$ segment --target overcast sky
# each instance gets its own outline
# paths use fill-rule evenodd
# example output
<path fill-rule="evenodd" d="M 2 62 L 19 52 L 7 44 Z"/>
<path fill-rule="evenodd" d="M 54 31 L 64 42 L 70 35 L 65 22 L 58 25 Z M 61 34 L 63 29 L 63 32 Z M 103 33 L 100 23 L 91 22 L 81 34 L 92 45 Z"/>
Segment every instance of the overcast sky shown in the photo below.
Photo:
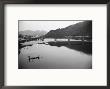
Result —
<path fill-rule="evenodd" d="M 42 30 L 47 31 L 47 32 L 51 30 L 55 30 L 59 28 L 63 28 L 73 24 L 75 24 L 83 21 L 19 21 L 19 31 L 30 30 L 34 31 L 38 30 Z"/>

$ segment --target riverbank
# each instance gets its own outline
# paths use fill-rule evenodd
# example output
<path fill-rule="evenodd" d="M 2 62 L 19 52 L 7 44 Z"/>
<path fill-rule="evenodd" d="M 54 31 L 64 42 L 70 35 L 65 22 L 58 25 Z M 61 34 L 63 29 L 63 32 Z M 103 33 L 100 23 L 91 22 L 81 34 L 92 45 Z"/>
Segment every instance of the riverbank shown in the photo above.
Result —
<path fill-rule="evenodd" d="M 56 41 L 52 41 L 47 43 L 54 46 L 56 45 L 60 45 L 58 46 L 63 45 L 85 45 L 92 44 L 92 42 L 88 41 L 82 41 L 84 42 L 80 41 L 68 41 L 70 42 L 66 41 L 58 41 L 54 42 Z"/>

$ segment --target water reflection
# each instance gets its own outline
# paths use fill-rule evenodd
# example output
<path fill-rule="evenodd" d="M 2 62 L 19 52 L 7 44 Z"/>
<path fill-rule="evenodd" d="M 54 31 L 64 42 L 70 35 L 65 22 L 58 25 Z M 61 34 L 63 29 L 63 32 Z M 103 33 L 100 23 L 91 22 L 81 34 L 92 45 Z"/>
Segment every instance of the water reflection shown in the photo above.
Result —
<path fill-rule="evenodd" d="M 87 54 L 90 54 L 91 56 L 92 52 L 92 44 L 79 45 L 54 45 L 50 44 L 48 45 L 60 47 L 63 46 L 67 47 L 67 48 L 79 51 L 83 52 Z"/>
<path fill-rule="evenodd" d="M 43 43 L 38 42 L 40 43 L 36 42 L 38 41 L 35 41 L 31 42 L 25 43 L 24 42 L 25 46 L 20 49 L 19 60 L 19 69 L 91 69 L 92 67 L 92 46 L 91 44 L 77 45 L 61 45 L 55 44 L 57 45 L 53 44 L 55 45 Z M 26 44 L 27 44 L 28 44 L 27 47 Z M 30 43 L 32 45 L 29 45 Z"/>

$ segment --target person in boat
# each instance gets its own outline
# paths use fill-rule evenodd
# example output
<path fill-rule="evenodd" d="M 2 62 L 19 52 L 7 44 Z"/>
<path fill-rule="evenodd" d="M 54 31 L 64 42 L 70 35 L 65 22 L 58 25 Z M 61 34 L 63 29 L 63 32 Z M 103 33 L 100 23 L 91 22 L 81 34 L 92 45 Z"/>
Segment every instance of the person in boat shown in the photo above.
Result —
<path fill-rule="evenodd" d="M 30 63 L 31 59 L 38 59 L 39 61 L 40 57 L 38 56 L 39 57 L 34 57 L 30 58 L 30 56 L 27 57 L 30 59 L 28 59 Z"/>

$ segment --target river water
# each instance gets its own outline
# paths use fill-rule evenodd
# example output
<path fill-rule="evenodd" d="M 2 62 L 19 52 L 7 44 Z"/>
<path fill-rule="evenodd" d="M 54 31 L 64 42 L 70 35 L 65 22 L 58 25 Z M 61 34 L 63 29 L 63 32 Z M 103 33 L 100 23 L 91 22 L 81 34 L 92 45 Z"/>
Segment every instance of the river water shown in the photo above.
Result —
<path fill-rule="evenodd" d="M 26 42 L 23 44 L 30 44 L 31 42 L 32 46 L 26 46 L 22 48 L 21 49 L 20 54 L 18 56 L 18 63 L 19 69 L 91 69 L 92 67 L 92 53 L 87 50 L 89 49 L 83 49 L 82 46 L 78 45 L 77 46 L 73 45 L 73 47 L 59 46 L 61 47 L 57 46 L 52 46 L 48 44 L 38 44 L 38 41 L 33 41 L 29 42 L 26 43 Z M 32 58 L 39 57 L 39 59 L 35 59 L 29 60 L 29 55 L 31 59 Z M 86 46 L 85 48 L 87 48 Z"/>

